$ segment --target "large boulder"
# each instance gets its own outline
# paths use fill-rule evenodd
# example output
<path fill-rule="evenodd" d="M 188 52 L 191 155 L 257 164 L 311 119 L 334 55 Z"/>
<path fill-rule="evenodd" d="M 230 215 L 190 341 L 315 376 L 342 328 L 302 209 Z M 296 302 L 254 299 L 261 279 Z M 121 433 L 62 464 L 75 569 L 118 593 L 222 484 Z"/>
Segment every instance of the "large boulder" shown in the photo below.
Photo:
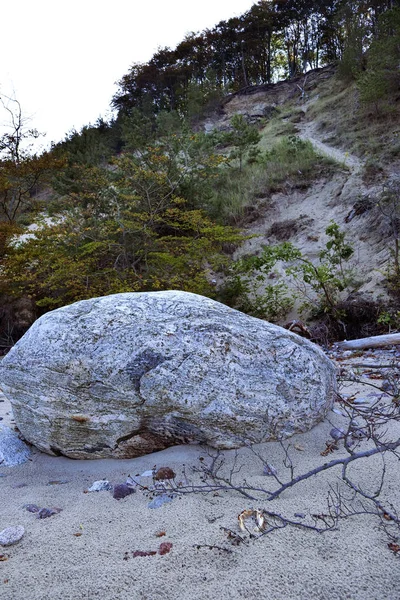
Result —
<path fill-rule="evenodd" d="M 48 313 L 38 320 L 2 361 L 0 369 L 0 385 L 12 403 L 15 420 L 24 438 L 47 453 L 75 458 L 134 457 L 162 449 L 175 444 L 203 442 L 217 448 L 235 448 L 243 445 L 288 437 L 297 432 L 305 432 L 322 419 L 332 405 L 335 387 L 335 371 L 332 364 L 319 348 L 308 341 L 279 327 L 241 313 L 205 297 L 178 291 L 126 293 L 82 301 Z"/>

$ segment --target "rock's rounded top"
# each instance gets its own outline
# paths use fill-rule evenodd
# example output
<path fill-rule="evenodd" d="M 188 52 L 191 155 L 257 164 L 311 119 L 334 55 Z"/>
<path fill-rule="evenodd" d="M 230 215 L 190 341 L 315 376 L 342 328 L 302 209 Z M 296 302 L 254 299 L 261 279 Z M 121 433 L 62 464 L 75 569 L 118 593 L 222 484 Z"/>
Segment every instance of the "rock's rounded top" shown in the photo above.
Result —
<path fill-rule="evenodd" d="M 133 347 L 136 343 L 135 332 L 145 327 L 149 337 L 173 338 L 176 333 L 186 330 L 189 336 L 194 330 L 202 331 L 204 340 L 210 335 L 216 332 L 235 335 L 239 327 L 244 326 L 249 337 L 262 334 L 270 337 L 283 336 L 294 343 L 311 348 L 325 358 L 323 352 L 315 345 L 291 332 L 271 323 L 245 314 L 209 298 L 188 292 L 173 290 L 168 291 L 120 293 L 76 302 L 49 312 L 38 319 L 23 337 L 4 358 L 0 367 L 6 367 L 17 360 L 19 364 L 23 355 L 28 354 L 34 359 L 36 355 L 35 348 L 46 342 L 50 348 L 57 342 L 57 352 L 71 352 L 66 340 L 76 343 L 75 356 L 91 347 L 94 351 L 98 341 L 101 337 L 102 344 L 110 342 L 113 346 L 117 329 L 120 341 Z"/>
<path fill-rule="evenodd" d="M 47 313 L 37 321 L 4 359 L 0 368 L 0 380 L 13 405 L 16 421 L 25 438 L 46 451 L 74 456 L 122 456 L 143 454 L 180 442 L 206 442 L 216 447 L 237 447 L 244 443 L 264 441 L 306 430 L 322 417 L 332 402 L 335 377 L 333 365 L 318 347 L 293 333 L 264 321 L 251 317 L 208 298 L 182 291 L 165 291 L 144 293 L 126 293 L 85 300 Z"/>

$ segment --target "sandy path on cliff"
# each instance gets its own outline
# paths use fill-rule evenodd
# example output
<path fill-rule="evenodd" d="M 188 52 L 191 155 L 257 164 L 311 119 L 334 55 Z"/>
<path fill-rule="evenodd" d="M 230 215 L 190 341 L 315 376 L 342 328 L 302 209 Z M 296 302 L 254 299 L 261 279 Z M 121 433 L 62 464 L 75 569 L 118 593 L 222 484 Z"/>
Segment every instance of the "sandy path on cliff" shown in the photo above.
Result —
<path fill-rule="evenodd" d="M 349 169 L 351 173 L 356 173 L 360 171 L 364 164 L 359 158 L 354 155 L 340 149 L 327 144 L 320 139 L 316 131 L 316 126 L 315 122 L 302 122 L 298 124 L 299 136 L 301 139 L 310 141 L 314 147 L 318 152 L 327 156 Z"/>

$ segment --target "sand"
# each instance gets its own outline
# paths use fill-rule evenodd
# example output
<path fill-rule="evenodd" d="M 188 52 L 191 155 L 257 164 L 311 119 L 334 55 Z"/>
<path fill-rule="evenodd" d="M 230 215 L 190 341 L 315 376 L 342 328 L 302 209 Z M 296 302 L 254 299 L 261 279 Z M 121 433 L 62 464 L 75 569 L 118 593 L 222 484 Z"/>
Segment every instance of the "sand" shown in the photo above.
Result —
<path fill-rule="evenodd" d="M 201 467 L 201 457 L 208 461 L 208 450 L 197 445 L 180 446 L 132 460 L 76 461 L 61 457 L 51 457 L 34 450 L 30 461 L 14 468 L 0 468 L 0 504 L 0 530 L 10 525 L 23 525 L 26 534 L 18 544 L 0 550 L 7 560 L 0 562 L 0 598 L 6 600 L 71 600 L 100 598 L 104 600 L 207 599 L 242 599 L 300 600 L 305 599 L 392 600 L 400 598 L 399 557 L 389 550 L 387 537 L 375 517 L 363 515 L 341 521 L 338 530 L 321 534 L 289 527 L 233 546 L 221 526 L 240 534 L 237 517 L 243 509 L 264 508 L 280 512 L 293 519 L 295 513 L 324 513 L 329 485 L 335 486 L 340 480 L 340 469 L 335 469 L 302 483 L 285 492 L 280 499 L 269 503 L 260 492 L 255 502 L 231 492 L 177 496 L 172 502 L 152 510 L 148 506 L 152 496 L 147 491 L 139 491 L 119 501 L 115 500 L 110 492 L 84 493 L 94 481 L 105 478 L 115 484 L 158 466 L 170 466 L 181 480 L 184 466 L 189 481 L 196 479 L 191 467 Z M 332 425 L 341 425 L 341 417 L 332 411 L 325 421 L 306 434 L 291 437 L 291 452 L 297 475 L 345 453 L 342 447 L 327 457 L 320 456 Z M 237 478 L 257 487 L 274 487 L 271 478 L 262 475 L 263 465 L 247 448 L 237 452 L 237 463 L 241 468 Z M 282 449 L 276 442 L 255 447 L 284 479 L 288 477 L 282 462 Z M 384 493 L 400 508 L 399 465 L 389 460 L 388 478 Z M 373 486 L 380 468 L 379 459 L 362 460 L 357 468 L 359 480 L 367 487 Z M 59 507 L 63 511 L 47 519 L 39 519 L 22 506 L 32 502 L 41 507 Z M 162 542 L 172 542 L 171 552 L 163 555 L 132 557 L 134 551 L 156 551 Z M 11 421 L 10 404 L 0 401 L 0 413 L 4 424 Z M 233 462 L 236 452 L 224 452 L 227 468 Z M 371 388 L 362 389 L 357 385 L 357 390 L 364 395 L 371 392 Z M 141 477 L 141 483 L 151 485 L 151 478 Z M 166 536 L 156 537 L 162 530 Z M 354 385 L 345 391 L 354 391 Z"/>

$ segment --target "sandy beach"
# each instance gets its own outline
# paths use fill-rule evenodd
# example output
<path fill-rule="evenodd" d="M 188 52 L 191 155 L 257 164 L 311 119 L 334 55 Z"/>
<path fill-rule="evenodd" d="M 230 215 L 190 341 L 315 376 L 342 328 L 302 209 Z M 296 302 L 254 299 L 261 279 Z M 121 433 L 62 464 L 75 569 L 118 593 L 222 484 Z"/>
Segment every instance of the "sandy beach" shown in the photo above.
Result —
<path fill-rule="evenodd" d="M 261 492 L 254 501 L 231 491 L 221 491 L 217 493 L 180 495 L 156 509 L 148 508 L 153 495 L 143 488 L 118 501 L 110 491 L 88 493 L 87 489 L 97 480 L 106 479 L 113 484 L 124 483 L 130 474 L 144 487 L 152 485 L 152 478 L 141 475 L 155 467 L 169 466 L 176 474 L 176 481 L 199 481 L 192 469 L 209 460 L 209 449 L 193 445 L 175 447 L 136 459 L 80 461 L 46 455 L 32 449 L 31 461 L 16 467 L 0 466 L 0 530 L 13 525 L 23 525 L 25 536 L 16 545 L 0 548 L 0 598 L 7 600 L 71 600 L 100 598 L 104 600 L 207 599 L 336 600 L 394 600 L 400 598 L 399 556 L 388 548 L 388 538 L 375 516 L 362 515 L 341 521 L 337 530 L 321 534 L 290 527 L 251 539 L 239 529 L 237 516 L 244 510 L 263 508 L 283 514 L 292 519 L 310 522 L 310 515 L 326 513 L 326 500 L 330 487 L 340 483 L 340 468 L 333 469 L 288 489 L 278 500 L 269 503 Z M 346 455 L 342 445 L 327 457 L 321 456 L 333 425 L 340 426 L 344 419 L 333 411 L 325 421 L 307 433 L 290 438 L 290 452 L 297 475 L 332 459 Z M 249 449 L 224 452 L 226 473 L 237 459 L 237 479 L 255 487 L 270 489 L 277 485 L 263 474 L 263 465 Z M 353 472 L 366 488 L 373 489 L 381 469 L 380 456 L 358 461 Z M 290 477 L 283 464 L 284 454 L 279 443 L 268 443 L 254 447 L 284 480 Z M 400 508 L 400 474 L 398 464 L 390 456 L 383 495 Z M 39 519 L 25 508 L 27 504 L 61 508 L 61 512 L 45 519 Z M 10 403 L 2 395 L 0 405 L 1 422 L 13 426 Z M 345 393 L 371 394 L 371 388 L 356 383 L 346 387 Z M 158 552 L 161 543 L 173 544 L 168 553 L 134 557 L 135 552 Z M 246 541 L 234 546 L 223 527 L 242 536 Z"/>

